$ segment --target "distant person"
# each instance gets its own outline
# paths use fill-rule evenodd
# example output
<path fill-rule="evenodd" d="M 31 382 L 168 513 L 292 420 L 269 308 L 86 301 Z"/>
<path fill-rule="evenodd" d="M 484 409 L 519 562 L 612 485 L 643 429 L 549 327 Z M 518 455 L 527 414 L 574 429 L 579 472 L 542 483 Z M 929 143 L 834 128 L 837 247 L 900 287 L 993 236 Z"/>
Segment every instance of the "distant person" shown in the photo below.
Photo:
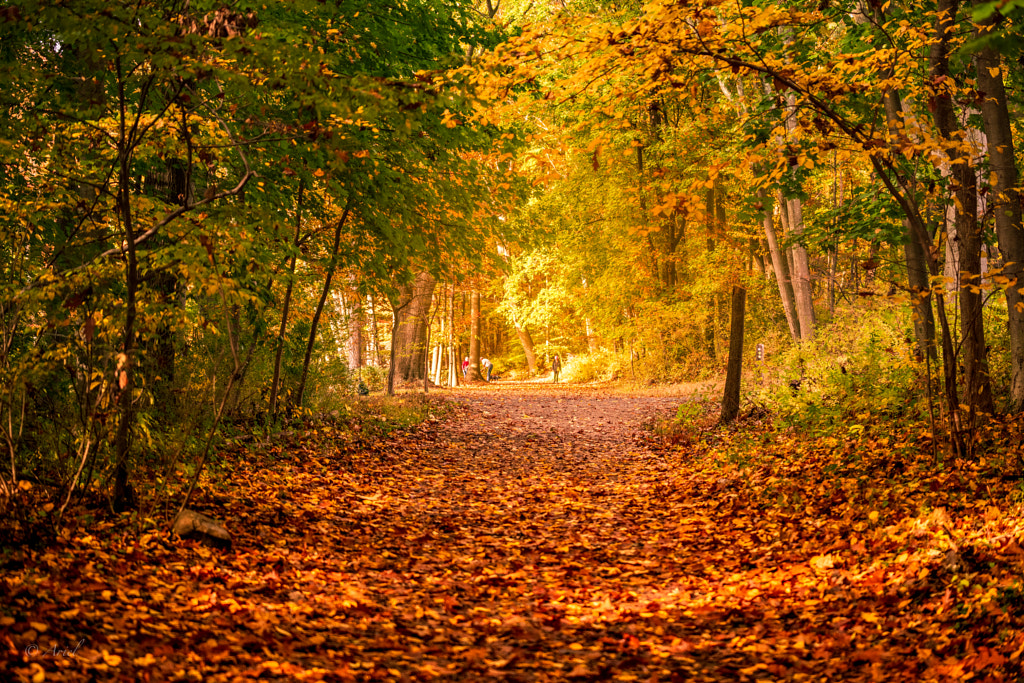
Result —
<path fill-rule="evenodd" d="M 559 376 L 562 366 L 560 356 L 556 354 L 553 359 L 552 363 L 553 377 L 553 382 L 558 383 Z"/>
<path fill-rule="evenodd" d="M 468 379 L 468 371 L 470 363 L 470 358 L 466 356 L 462 364 L 462 369 L 464 380 Z"/>
<path fill-rule="evenodd" d="M 486 369 L 486 380 L 488 383 L 491 381 L 491 377 L 493 366 L 491 362 L 487 358 L 483 358 L 480 362 L 482 367 Z"/>

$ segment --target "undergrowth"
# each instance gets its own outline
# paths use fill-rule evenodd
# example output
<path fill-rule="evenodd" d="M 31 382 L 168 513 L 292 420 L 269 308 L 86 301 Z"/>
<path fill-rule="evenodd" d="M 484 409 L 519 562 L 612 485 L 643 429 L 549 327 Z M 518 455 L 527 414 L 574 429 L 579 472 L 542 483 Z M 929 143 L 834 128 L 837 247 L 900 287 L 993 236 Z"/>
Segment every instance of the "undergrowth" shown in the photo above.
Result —
<path fill-rule="evenodd" d="M 821 330 L 815 339 L 786 349 L 754 369 L 749 401 L 769 407 L 779 426 L 795 428 L 808 435 L 846 438 L 887 428 L 886 424 L 892 421 L 909 424 L 928 419 L 927 366 L 914 358 L 905 311 L 895 306 L 884 306 L 858 315 L 838 315 L 834 322 Z"/>
<path fill-rule="evenodd" d="M 975 458 L 969 461 L 957 459 L 931 423 L 932 409 L 938 419 L 939 406 L 929 407 L 927 367 L 914 357 L 904 310 L 889 304 L 865 312 L 858 318 L 840 315 L 834 323 L 821 329 L 816 339 L 775 354 L 745 373 L 745 395 L 740 417 L 730 425 L 719 424 L 720 396 L 701 395 L 680 404 L 676 415 L 656 425 L 655 432 L 667 444 L 683 448 L 702 467 L 742 473 L 743 481 L 760 483 L 757 493 L 767 505 L 798 506 L 808 497 L 808 486 L 831 486 L 843 492 L 843 500 L 883 519 L 887 510 L 900 509 L 902 515 L 913 515 L 919 507 L 970 505 L 985 499 L 1004 505 L 1024 502 L 1024 476 L 1023 417 L 991 418 L 972 434 Z M 936 495 L 917 495 L 924 490 Z"/>
<path fill-rule="evenodd" d="M 395 433 L 411 429 L 425 422 L 441 420 L 455 408 L 453 404 L 430 395 L 411 393 L 390 397 L 384 395 L 348 396 L 334 403 L 332 409 L 296 414 L 278 430 L 269 433 L 243 420 L 226 424 L 201 474 L 194 500 L 199 506 L 214 504 L 218 498 L 217 491 L 241 468 L 259 467 L 261 463 L 292 458 L 307 444 L 322 446 L 344 467 L 355 451 L 370 450 Z M 197 466 L 195 457 L 174 457 L 169 453 L 157 460 L 150 458 L 132 474 L 139 497 L 136 508 L 125 514 L 115 514 L 106 495 L 98 489 L 76 490 L 65 513 L 57 518 L 67 491 L 44 481 L 24 480 L 10 503 L 10 513 L 0 520 L 0 550 L 24 543 L 44 543 L 71 527 L 87 529 L 98 523 L 142 531 L 160 527 L 173 518 Z M 194 453 L 202 447 L 201 439 L 191 436 L 188 446 Z"/>

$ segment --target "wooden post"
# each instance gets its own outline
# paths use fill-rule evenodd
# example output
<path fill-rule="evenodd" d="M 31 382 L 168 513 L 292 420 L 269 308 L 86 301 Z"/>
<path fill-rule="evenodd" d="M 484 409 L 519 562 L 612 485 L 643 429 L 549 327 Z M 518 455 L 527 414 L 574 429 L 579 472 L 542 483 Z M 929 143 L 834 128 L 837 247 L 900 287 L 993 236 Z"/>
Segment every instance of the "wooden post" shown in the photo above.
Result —
<path fill-rule="evenodd" d="M 745 288 L 738 286 L 733 286 L 732 292 L 729 356 L 726 382 L 722 405 L 721 422 L 726 423 L 731 421 L 738 416 L 741 379 L 745 301 Z"/>

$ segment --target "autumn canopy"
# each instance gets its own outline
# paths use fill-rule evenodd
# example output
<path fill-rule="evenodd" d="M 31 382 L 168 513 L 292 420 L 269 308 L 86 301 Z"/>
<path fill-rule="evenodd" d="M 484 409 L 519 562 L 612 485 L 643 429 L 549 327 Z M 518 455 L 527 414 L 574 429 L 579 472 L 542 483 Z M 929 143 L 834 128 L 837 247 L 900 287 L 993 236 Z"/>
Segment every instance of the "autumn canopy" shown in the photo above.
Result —
<path fill-rule="evenodd" d="M 1020 176 L 1024 74 L 1021 0 L 933 1 L 285 0 L 0 0 L 0 680 L 54 680 L 803 680 L 1010 681 L 1022 677 L 1024 534 L 1024 232 Z"/>

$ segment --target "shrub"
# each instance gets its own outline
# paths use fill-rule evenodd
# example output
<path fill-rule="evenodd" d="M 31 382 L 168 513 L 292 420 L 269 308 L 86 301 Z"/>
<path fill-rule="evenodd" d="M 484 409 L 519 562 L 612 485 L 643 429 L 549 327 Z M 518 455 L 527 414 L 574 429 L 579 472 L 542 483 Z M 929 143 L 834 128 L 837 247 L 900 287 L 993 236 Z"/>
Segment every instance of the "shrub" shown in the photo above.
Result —
<path fill-rule="evenodd" d="M 768 360 L 765 384 L 751 395 L 754 400 L 773 406 L 775 414 L 784 426 L 796 426 L 811 433 L 834 434 L 837 426 L 844 426 L 850 434 L 862 433 L 885 421 L 897 418 L 918 419 L 927 416 L 924 364 L 914 360 L 912 353 L 913 332 L 909 328 L 909 316 L 905 310 L 893 304 L 885 304 L 871 310 L 858 309 L 856 314 L 838 315 L 832 324 L 819 328 L 815 339 L 784 351 L 775 358 Z"/>
<path fill-rule="evenodd" d="M 563 353 L 563 370 L 560 378 L 567 382 L 578 383 L 585 383 L 601 381 L 608 381 L 618 378 L 621 373 L 621 358 L 619 354 L 609 351 L 602 351 L 592 353 L 568 355 Z"/>

